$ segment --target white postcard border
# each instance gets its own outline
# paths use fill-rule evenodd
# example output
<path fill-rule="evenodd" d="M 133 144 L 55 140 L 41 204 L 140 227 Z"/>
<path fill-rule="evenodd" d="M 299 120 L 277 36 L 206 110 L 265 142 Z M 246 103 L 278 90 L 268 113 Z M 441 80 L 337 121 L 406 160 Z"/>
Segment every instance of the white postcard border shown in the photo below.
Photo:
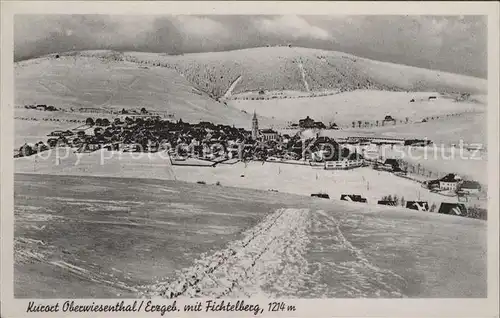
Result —
<path fill-rule="evenodd" d="M 498 159 L 499 65 L 499 5 L 494 2 L 349 2 L 207 2 L 122 2 L 118 1 L 104 2 L 97 1 L 81 2 L 55 2 L 35 1 L 17 2 L 13 1 L 1 3 L 1 49 L 1 143 L 1 189 L 1 297 L 2 317 L 16 317 L 27 316 L 25 312 L 29 299 L 13 299 L 13 162 L 12 158 L 13 140 L 13 14 L 84 13 L 115 14 L 238 14 L 339 14 L 343 15 L 358 14 L 378 14 L 483 15 L 488 15 L 488 167 L 489 171 L 488 240 L 488 298 L 482 299 L 309 299 L 284 300 L 296 306 L 298 310 L 294 313 L 268 313 L 260 316 L 267 317 L 273 316 L 292 317 L 304 316 L 313 317 L 329 317 L 333 316 L 352 317 L 368 316 L 379 317 L 492 317 L 498 314 L 498 246 L 499 233 L 498 229 L 499 217 L 498 193 L 499 189 L 498 169 L 499 163 Z M 158 314 L 94 313 L 96 314 L 77 314 L 91 317 L 121 317 L 130 316 L 159 317 Z M 34 317 L 68 317 L 68 313 L 30 314 Z M 109 304 L 120 300 L 89 299 L 78 302 Z M 231 313 L 202 313 L 203 316 L 244 316 Z M 176 317 L 190 317 L 199 316 L 192 313 L 176 313 Z M 271 300 L 265 299 L 250 300 L 262 304 L 266 304 Z M 54 299 L 37 300 L 41 303 L 54 303 Z M 166 305 L 172 300 L 163 300 Z"/>

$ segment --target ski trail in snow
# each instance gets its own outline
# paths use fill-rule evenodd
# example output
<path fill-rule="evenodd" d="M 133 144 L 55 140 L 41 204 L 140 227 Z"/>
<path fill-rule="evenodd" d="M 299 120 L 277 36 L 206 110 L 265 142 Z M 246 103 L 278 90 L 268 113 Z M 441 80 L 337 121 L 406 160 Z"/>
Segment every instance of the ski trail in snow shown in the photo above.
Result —
<path fill-rule="evenodd" d="M 310 213 L 308 209 L 281 209 L 268 216 L 255 227 L 245 232 L 242 240 L 231 243 L 228 247 L 209 256 L 202 256 L 195 265 L 178 273 L 176 280 L 147 287 L 142 296 L 151 297 L 157 296 L 170 298 L 181 297 L 242 297 L 263 296 L 272 297 L 276 294 L 293 296 L 303 282 L 300 278 L 305 275 L 308 267 L 303 255 L 309 242 L 306 232 Z"/>
<path fill-rule="evenodd" d="M 240 75 L 237 79 L 233 81 L 229 88 L 226 92 L 223 97 L 225 98 L 229 98 L 232 94 L 232 92 L 237 84 L 241 80 L 242 76 Z"/>
<path fill-rule="evenodd" d="M 287 298 L 303 297 L 308 298 L 341 297 L 405 297 L 403 290 L 406 285 L 405 279 L 392 271 L 379 267 L 371 262 L 362 250 L 353 245 L 342 232 L 341 222 L 328 213 L 321 210 L 313 211 L 306 209 L 279 209 L 265 218 L 254 227 L 243 233 L 243 239 L 230 243 L 227 248 L 218 251 L 210 255 L 202 255 L 194 265 L 177 272 L 172 279 L 139 288 L 139 296 L 148 298 L 157 297 L 173 298 L 194 297 L 229 298 L 250 297 Z"/>
<path fill-rule="evenodd" d="M 321 252 L 330 254 L 337 253 L 348 253 L 350 257 L 335 257 L 325 265 L 328 269 L 324 268 L 322 275 L 326 272 L 330 273 L 329 276 L 338 281 L 339 284 L 328 284 L 334 288 L 326 292 L 331 296 L 342 295 L 352 297 L 382 296 L 399 297 L 404 297 L 403 289 L 406 285 L 406 280 L 401 276 L 390 270 L 381 268 L 370 262 L 368 258 L 361 249 L 354 246 L 346 237 L 342 231 L 340 222 L 331 215 L 321 210 L 315 212 L 322 218 L 315 219 L 317 227 L 323 227 L 333 234 L 328 237 L 324 237 L 327 241 L 326 247 L 322 247 Z"/>
<path fill-rule="evenodd" d="M 303 64 L 300 62 L 298 65 L 299 68 L 301 72 L 301 76 L 306 90 L 308 92 L 310 92 L 309 86 L 307 80 L 306 82 L 304 67 L 303 69 Z"/>

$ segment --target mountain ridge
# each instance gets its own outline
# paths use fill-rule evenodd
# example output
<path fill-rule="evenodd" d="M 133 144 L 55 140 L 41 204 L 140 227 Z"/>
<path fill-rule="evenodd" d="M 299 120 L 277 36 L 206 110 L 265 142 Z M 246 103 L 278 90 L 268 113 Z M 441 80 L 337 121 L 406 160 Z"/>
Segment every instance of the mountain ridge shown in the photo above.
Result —
<path fill-rule="evenodd" d="M 252 91 L 269 90 L 289 90 L 308 91 L 303 82 L 302 70 L 311 92 L 329 90 L 350 91 L 358 89 L 371 89 L 395 91 L 433 91 L 449 93 L 486 93 L 486 80 L 469 76 L 368 59 L 342 52 L 296 47 L 262 47 L 231 51 L 203 53 L 193 53 L 181 55 L 170 55 L 140 52 L 127 52 L 123 53 L 127 60 L 142 64 L 151 64 L 174 69 L 185 76 L 189 81 L 215 98 L 222 97 L 234 80 L 241 76 L 242 78 L 233 90 L 235 94 Z"/>
<path fill-rule="evenodd" d="M 193 53 L 173 56 L 164 54 L 137 52 L 120 52 L 109 50 L 93 50 L 64 52 L 15 63 L 16 77 L 20 93 L 16 95 L 18 102 L 37 103 L 32 97 L 39 95 L 68 100 L 77 105 L 94 106 L 112 100 L 117 107 L 132 106 L 144 106 L 151 109 L 177 112 L 181 119 L 195 121 L 206 120 L 225 123 L 233 122 L 247 126 L 250 121 L 249 111 L 225 102 L 249 92 L 258 94 L 255 99 L 292 98 L 284 95 L 280 96 L 267 96 L 269 92 L 298 92 L 303 97 L 322 96 L 347 92 L 369 90 L 373 91 L 440 92 L 458 94 L 485 94 L 487 81 L 474 77 L 361 58 L 346 53 L 296 47 L 261 47 L 213 53 Z M 82 81 L 96 92 L 84 91 L 73 94 L 64 91 L 62 83 L 76 87 L 82 76 Z M 49 81 L 58 82 L 59 88 L 51 91 L 39 86 L 48 73 L 56 76 Z M 120 82 L 127 78 L 140 80 L 135 89 L 121 87 Z M 276 120 L 263 118 L 263 126 L 273 125 Z M 108 73 L 95 70 L 106 68 Z M 101 82 L 101 86 L 95 87 L 94 82 Z M 41 63 L 45 66 L 31 66 Z M 88 98 L 91 94 L 95 94 L 94 98 Z M 76 66 L 77 72 L 71 71 Z M 19 82 L 20 73 L 23 79 Z M 85 84 L 81 89 L 86 90 Z"/>

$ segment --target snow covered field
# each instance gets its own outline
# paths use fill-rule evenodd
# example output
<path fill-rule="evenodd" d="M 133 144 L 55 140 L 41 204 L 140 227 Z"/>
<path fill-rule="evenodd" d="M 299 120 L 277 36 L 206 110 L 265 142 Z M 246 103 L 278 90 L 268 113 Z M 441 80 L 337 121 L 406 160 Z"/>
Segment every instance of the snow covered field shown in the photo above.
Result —
<path fill-rule="evenodd" d="M 428 171 L 439 172 L 440 176 L 447 173 L 455 173 L 468 179 L 477 181 L 485 185 L 488 185 L 487 153 L 481 152 L 463 150 L 463 155 L 460 154 L 460 148 L 452 148 L 434 149 L 431 147 L 424 148 L 411 148 L 411 150 L 396 151 L 386 150 L 387 157 L 402 158 L 406 161 L 414 165 L 420 165 Z"/>
<path fill-rule="evenodd" d="M 403 209 L 310 198 L 288 194 L 220 186 L 191 184 L 178 181 L 15 174 L 15 297 L 44 298 L 117 298 L 153 297 L 176 296 L 243 297 L 263 295 L 287 298 L 378 297 L 436 297 L 443 298 L 486 297 L 486 225 L 484 221 Z"/>
<path fill-rule="evenodd" d="M 129 62 L 102 59 L 97 57 L 81 56 L 62 56 L 57 59 L 49 57 L 40 58 L 27 62 L 15 63 L 15 105 L 22 106 L 29 104 L 45 104 L 64 109 L 85 107 L 100 108 L 111 110 L 117 110 L 133 108 L 138 110 L 143 107 L 149 110 L 157 110 L 167 112 L 173 116 L 175 120 L 181 119 L 187 122 L 197 122 L 206 120 L 217 123 L 234 124 L 240 127 L 248 127 L 251 122 L 251 114 L 247 114 L 218 102 L 198 90 L 175 70 L 159 67 L 142 68 L 137 64 Z M 95 117 L 86 114 L 82 116 Z"/>
<path fill-rule="evenodd" d="M 229 186 L 265 190 L 273 189 L 283 192 L 309 196 L 313 193 L 324 192 L 328 193 L 332 199 L 338 200 L 342 194 L 359 194 L 367 198 L 369 204 L 376 204 L 383 196 L 395 194 L 399 197 L 404 197 L 406 201 L 413 200 L 427 200 L 430 205 L 435 202 L 438 207 L 441 202 L 456 202 L 457 198 L 443 196 L 429 191 L 416 182 L 398 177 L 388 172 L 376 171 L 368 167 L 344 171 L 324 170 L 322 166 L 316 167 L 274 163 L 251 162 L 246 164 L 241 162 L 235 164 L 210 167 L 172 166 L 166 153 L 157 153 L 145 154 L 114 152 L 103 150 L 91 153 L 77 154 L 62 149 L 59 161 L 54 151 L 48 159 L 41 159 L 50 153 L 43 153 L 28 157 L 15 159 L 15 171 L 19 173 L 26 173 L 112 177 L 147 178 L 170 180 L 180 180 L 194 183 L 201 181 L 211 184 L 220 183 L 225 186 Z M 486 170 L 482 169 L 484 162 L 476 162 L 476 169 L 471 171 L 475 180 L 484 181 L 487 175 Z M 428 160 L 430 167 L 453 171 L 448 162 L 436 160 Z M 469 165 L 468 160 L 464 165 L 456 164 L 457 169 Z M 468 175 L 464 169 L 455 172 Z"/>
<path fill-rule="evenodd" d="M 331 121 L 350 126 L 353 121 L 372 121 L 379 120 L 380 124 L 386 115 L 390 115 L 398 120 L 404 120 L 407 116 L 411 121 L 420 120 L 424 117 L 441 116 L 450 113 L 462 113 L 468 111 L 480 111 L 486 108 L 484 104 L 468 102 L 455 102 L 452 98 L 442 97 L 439 93 L 427 92 L 398 92 L 371 90 L 356 90 L 333 95 L 319 97 L 260 100 L 232 100 L 227 103 L 236 108 L 250 112 L 256 111 L 259 115 L 284 120 L 297 121 L 308 116 L 326 123 Z M 437 96 L 436 100 L 428 100 L 428 96 Z M 409 101 L 415 98 L 415 102 Z"/>
<path fill-rule="evenodd" d="M 408 139 L 414 138 L 419 139 L 427 138 L 435 144 L 442 145 L 451 146 L 451 144 L 459 144 L 461 139 L 465 144 L 477 143 L 487 145 L 487 112 L 482 113 L 469 113 L 454 117 L 448 117 L 423 123 L 419 123 L 391 125 L 382 127 L 375 127 L 367 129 L 349 128 L 341 130 L 323 130 L 321 134 L 329 137 L 338 138 L 353 136 L 382 137 L 380 138 L 389 137 Z M 295 133 L 291 130 L 284 130 L 283 133 Z"/>
<path fill-rule="evenodd" d="M 383 196 L 396 194 L 407 201 L 420 200 L 426 200 L 430 204 L 435 203 L 439 207 L 440 202 L 457 202 L 457 198 L 447 197 L 434 193 L 422 188 L 420 184 L 413 181 L 401 178 L 387 172 L 376 171 L 368 167 L 341 171 L 325 170 L 321 167 L 315 168 L 308 166 L 301 166 L 266 162 L 263 166 L 262 162 L 254 162 L 246 164 L 240 163 L 229 166 L 219 166 L 212 168 L 174 167 L 174 172 L 177 180 L 193 182 L 200 180 L 213 184 L 219 181 L 222 185 L 266 190 L 273 189 L 283 192 L 309 196 L 313 193 L 324 192 L 329 194 L 330 198 L 338 200 L 342 194 L 358 194 L 366 197 L 369 204 L 376 204 Z"/>
<path fill-rule="evenodd" d="M 166 153 L 145 154 L 125 152 L 114 152 L 103 150 L 90 153 L 75 153 L 74 149 L 70 148 L 60 148 L 57 150 L 48 151 L 27 157 L 16 158 L 14 161 L 15 171 L 21 173 L 92 176 L 109 177 L 147 178 L 172 180 L 174 177 L 171 164 Z"/>

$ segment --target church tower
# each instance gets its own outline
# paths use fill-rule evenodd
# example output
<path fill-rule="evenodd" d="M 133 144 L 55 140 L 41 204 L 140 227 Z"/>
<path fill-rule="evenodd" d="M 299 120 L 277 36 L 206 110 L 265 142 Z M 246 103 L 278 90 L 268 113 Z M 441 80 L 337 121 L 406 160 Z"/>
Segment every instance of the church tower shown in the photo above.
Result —
<path fill-rule="evenodd" d="M 252 120 L 252 139 L 256 141 L 259 135 L 258 121 L 257 116 L 255 111 L 254 109 L 254 114 Z"/>

